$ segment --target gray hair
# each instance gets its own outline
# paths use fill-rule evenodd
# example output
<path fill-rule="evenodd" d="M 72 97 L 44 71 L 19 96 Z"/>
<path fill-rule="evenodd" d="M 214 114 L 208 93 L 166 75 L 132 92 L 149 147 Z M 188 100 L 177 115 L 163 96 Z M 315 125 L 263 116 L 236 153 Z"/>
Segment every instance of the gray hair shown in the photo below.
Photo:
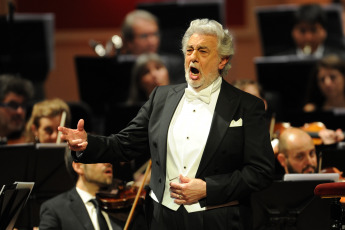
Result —
<path fill-rule="evenodd" d="M 133 28 L 132 28 L 134 23 L 136 19 L 141 19 L 155 22 L 158 26 L 158 18 L 149 12 L 144 10 L 135 10 L 131 12 L 126 16 L 121 28 L 123 39 L 126 41 L 132 41 L 134 38 Z"/>
<path fill-rule="evenodd" d="M 185 33 L 182 40 L 182 50 L 185 56 L 187 48 L 187 44 L 191 36 L 196 33 L 199 34 L 209 35 L 213 35 L 217 37 L 218 41 L 218 51 L 220 58 L 229 58 L 228 62 L 222 70 L 219 70 L 219 72 L 222 77 L 226 76 L 231 66 L 230 60 L 234 54 L 234 49 L 232 37 L 230 33 L 227 29 L 223 29 L 223 26 L 215 20 L 203 19 L 196 19 L 191 22 L 189 27 Z"/>

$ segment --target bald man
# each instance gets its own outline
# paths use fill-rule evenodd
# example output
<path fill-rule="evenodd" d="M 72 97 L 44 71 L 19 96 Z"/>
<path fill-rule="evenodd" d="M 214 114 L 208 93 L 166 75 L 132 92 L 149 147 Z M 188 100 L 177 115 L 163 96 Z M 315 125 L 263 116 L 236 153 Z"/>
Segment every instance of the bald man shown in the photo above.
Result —
<path fill-rule="evenodd" d="M 288 128 L 280 135 L 279 142 L 279 152 L 277 156 L 278 161 L 284 169 L 286 173 L 315 173 L 317 168 L 317 156 L 314 144 L 309 134 L 302 130 L 298 128 Z"/>

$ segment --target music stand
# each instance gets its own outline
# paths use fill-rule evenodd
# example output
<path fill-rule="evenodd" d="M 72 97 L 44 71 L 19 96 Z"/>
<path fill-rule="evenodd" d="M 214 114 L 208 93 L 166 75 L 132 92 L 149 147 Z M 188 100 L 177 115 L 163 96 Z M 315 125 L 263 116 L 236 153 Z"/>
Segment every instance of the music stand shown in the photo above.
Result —
<path fill-rule="evenodd" d="M 128 123 L 133 119 L 134 119 L 143 104 L 139 103 L 140 104 L 128 105 L 126 103 L 122 103 L 120 104 L 115 104 L 111 106 L 110 105 L 109 111 L 110 112 L 106 113 L 105 120 L 105 135 L 110 135 L 116 133 L 117 133 L 127 126 Z"/>
<path fill-rule="evenodd" d="M 338 114 L 333 111 L 318 111 L 312 112 L 294 111 L 290 111 L 292 112 L 286 113 L 286 117 L 290 119 L 291 123 L 295 126 L 303 126 L 304 123 L 318 122 L 322 122 L 328 129 L 332 129 L 335 130 L 339 128 L 340 128 L 344 130 L 345 128 L 345 114 Z"/>
<path fill-rule="evenodd" d="M 298 5 L 280 5 L 278 6 L 266 6 L 258 7 L 255 9 L 260 35 L 262 51 L 264 56 L 269 56 L 278 54 L 295 47 L 291 34 L 294 22 L 294 14 L 300 6 Z M 342 17 L 342 9 L 341 5 L 335 4 L 331 4 L 322 6 L 327 18 L 326 30 L 328 35 L 324 44 L 329 44 L 335 47 L 339 47 L 344 48 L 343 40 Z"/>
<path fill-rule="evenodd" d="M 114 57 L 75 56 L 75 63 L 81 100 L 88 104 L 92 110 L 93 114 L 96 116 L 104 115 L 110 104 L 118 103 L 126 101 L 128 97 L 129 87 L 131 79 L 131 71 L 135 61 L 135 56 L 120 55 L 121 59 Z"/>
<path fill-rule="evenodd" d="M 282 101 L 278 104 L 282 105 L 278 109 L 278 111 L 274 111 L 276 108 L 270 108 L 277 114 L 277 120 L 286 118 L 282 116 L 288 112 L 299 110 L 298 111 L 302 109 L 306 90 L 307 89 L 310 77 L 318 59 L 311 57 L 302 58 L 292 55 L 288 55 L 284 56 L 258 57 L 254 59 L 256 70 L 257 78 L 264 91 L 277 96 Z"/>
<path fill-rule="evenodd" d="M 320 158 L 322 159 L 321 164 L 321 169 L 332 167 L 334 167 L 338 169 L 342 172 L 345 172 L 345 149 L 325 149 L 320 151 Z"/>
<path fill-rule="evenodd" d="M 11 185 L 3 185 L 3 186 L 0 192 L 0 230 L 12 230 L 20 213 L 25 205 L 29 197 L 33 187 L 35 183 L 31 182 L 16 182 Z"/>
<path fill-rule="evenodd" d="M 65 155 L 68 150 L 66 143 L 61 144 L 27 144 L 0 146 L 0 156 L 5 160 L 0 161 L 0 184 L 10 184 L 16 181 L 31 181 L 35 183 L 35 186 L 26 205 L 17 220 L 16 227 L 31 228 L 39 225 L 39 210 L 40 206 L 44 201 L 65 191 L 73 187 L 74 183 L 67 170 L 65 164 Z"/>
<path fill-rule="evenodd" d="M 314 196 L 314 189 L 316 185 L 331 181 L 274 181 L 270 187 L 259 192 L 252 193 L 251 202 L 253 214 L 253 230 L 273 230 L 278 229 L 283 230 L 287 229 L 302 230 L 323 230 L 329 228 L 330 210 L 328 201 L 319 197 Z"/>

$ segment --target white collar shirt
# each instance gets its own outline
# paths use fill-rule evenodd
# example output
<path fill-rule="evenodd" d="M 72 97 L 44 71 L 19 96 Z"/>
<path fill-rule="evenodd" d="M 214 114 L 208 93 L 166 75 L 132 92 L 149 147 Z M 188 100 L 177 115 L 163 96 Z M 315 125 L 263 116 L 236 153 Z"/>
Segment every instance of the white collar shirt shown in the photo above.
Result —
<path fill-rule="evenodd" d="M 297 48 L 296 52 L 297 56 L 301 58 L 305 57 L 310 56 L 317 58 L 322 58 L 324 53 L 324 49 L 325 49 L 323 45 L 319 45 L 316 51 L 310 55 L 305 54 L 302 49 L 298 48 Z"/>
<path fill-rule="evenodd" d="M 76 188 L 77 192 L 81 198 L 85 206 L 90 217 L 90 218 L 95 230 L 100 230 L 99 223 L 98 225 L 97 212 L 95 207 L 90 201 L 91 199 L 95 199 L 96 198 L 87 192 L 77 187 Z M 108 214 L 106 212 L 102 211 L 102 213 L 107 223 L 109 230 L 113 230 L 112 228 Z"/>
<path fill-rule="evenodd" d="M 210 86 L 195 94 L 209 94 L 209 104 L 199 99 L 195 99 L 191 101 L 186 99 L 186 92 L 183 96 L 174 114 L 168 130 L 167 151 L 167 162 L 165 188 L 162 204 L 172 210 L 177 210 L 180 205 L 174 203 L 174 199 L 170 197 L 170 188 L 169 184 L 171 181 L 178 182 L 179 175 L 181 174 L 190 178 L 195 178 L 208 137 L 214 112 L 217 100 L 219 95 L 222 78 L 218 77 Z M 191 205 L 184 205 L 185 209 L 189 212 L 203 211 L 206 208 L 201 208 L 199 202 Z M 189 85 L 187 90 L 195 91 Z"/>

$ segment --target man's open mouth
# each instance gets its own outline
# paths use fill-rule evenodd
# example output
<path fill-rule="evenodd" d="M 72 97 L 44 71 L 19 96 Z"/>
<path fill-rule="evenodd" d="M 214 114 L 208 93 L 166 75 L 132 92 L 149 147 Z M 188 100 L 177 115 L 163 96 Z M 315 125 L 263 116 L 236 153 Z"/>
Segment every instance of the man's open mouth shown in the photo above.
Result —
<path fill-rule="evenodd" d="M 190 71 L 194 74 L 197 75 L 195 74 L 199 74 L 200 71 L 196 68 L 194 67 L 190 67 Z"/>

